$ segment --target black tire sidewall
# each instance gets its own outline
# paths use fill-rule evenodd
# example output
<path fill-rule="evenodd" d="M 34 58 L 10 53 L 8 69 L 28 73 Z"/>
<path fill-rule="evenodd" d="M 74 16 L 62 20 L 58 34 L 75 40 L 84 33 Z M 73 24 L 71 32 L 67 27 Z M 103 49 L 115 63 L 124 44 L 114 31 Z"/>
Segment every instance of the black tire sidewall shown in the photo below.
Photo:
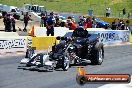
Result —
<path fill-rule="evenodd" d="M 99 58 L 99 52 L 102 52 L 102 60 L 104 57 L 104 52 L 103 43 L 101 43 L 97 42 L 94 47 L 91 53 L 92 53 L 91 56 L 91 63 L 94 65 L 101 65 L 103 61 L 101 63 L 99 60 L 100 56 Z"/>

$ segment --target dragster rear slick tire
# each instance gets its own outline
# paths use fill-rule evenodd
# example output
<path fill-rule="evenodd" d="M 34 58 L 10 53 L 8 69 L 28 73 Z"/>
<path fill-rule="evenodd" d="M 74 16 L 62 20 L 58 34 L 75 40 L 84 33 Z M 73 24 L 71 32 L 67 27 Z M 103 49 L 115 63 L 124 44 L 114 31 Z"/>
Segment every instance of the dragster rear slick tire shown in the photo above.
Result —
<path fill-rule="evenodd" d="M 104 57 L 104 48 L 102 43 L 96 43 L 96 44 L 93 50 L 92 50 L 91 63 L 91 64 L 96 65 L 101 65 L 103 61 Z"/>

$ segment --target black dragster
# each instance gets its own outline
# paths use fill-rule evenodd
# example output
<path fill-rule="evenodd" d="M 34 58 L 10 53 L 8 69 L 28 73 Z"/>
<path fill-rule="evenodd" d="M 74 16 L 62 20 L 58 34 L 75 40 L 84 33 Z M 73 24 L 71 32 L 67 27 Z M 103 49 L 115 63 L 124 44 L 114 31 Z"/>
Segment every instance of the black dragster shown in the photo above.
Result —
<path fill-rule="evenodd" d="M 81 65 L 83 63 L 88 61 L 89 59 L 91 62 L 91 64 L 97 65 L 101 65 L 103 61 L 104 57 L 104 50 L 103 43 L 99 42 L 99 38 L 98 35 L 94 34 L 89 34 L 87 30 L 85 30 L 82 28 L 78 28 L 74 30 L 71 36 L 61 37 L 56 37 L 56 39 L 60 41 L 59 44 L 54 44 L 54 46 L 52 46 L 52 50 L 46 54 L 35 54 L 32 52 L 29 53 L 29 49 L 28 52 L 26 54 L 26 59 L 22 59 L 21 62 L 26 64 L 26 66 L 37 66 L 38 68 L 42 68 L 48 70 L 50 69 L 51 70 L 59 68 L 61 68 L 65 71 L 67 71 L 71 64 L 77 65 Z"/>

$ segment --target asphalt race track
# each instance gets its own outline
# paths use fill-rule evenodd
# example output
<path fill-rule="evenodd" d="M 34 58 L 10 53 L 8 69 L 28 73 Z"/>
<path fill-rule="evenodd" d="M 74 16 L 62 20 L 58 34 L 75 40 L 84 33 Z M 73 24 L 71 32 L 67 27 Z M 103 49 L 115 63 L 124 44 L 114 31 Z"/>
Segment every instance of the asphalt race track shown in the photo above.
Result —
<path fill-rule="evenodd" d="M 19 65 L 20 60 L 25 56 L 21 56 L 15 57 L 17 56 L 14 56 L 10 57 L 0 58 L 0 88 L 97 88 L 105 84 L 87 84 L 83 86 L 78 85 L 76 82 L 76 75 L 77 71 L 76 66 L 71 67 L 67 72 L 60 70 L 52 72 L 41 72 L 25 70 L 21 69 L 17 69 L 20 64 Z M 105 49 L 105 57 L 104 61 L 102 65 L 96 65 L 94 66 L 89 64 L 89 65 L 85 67 L 87 73 L 100 74 L 120 74 L 118 73 L 124 74 L 128 74 L 132 75 L 132 45 L 127 45 L 123 46 L 119 46 L 107 47 Z"/>

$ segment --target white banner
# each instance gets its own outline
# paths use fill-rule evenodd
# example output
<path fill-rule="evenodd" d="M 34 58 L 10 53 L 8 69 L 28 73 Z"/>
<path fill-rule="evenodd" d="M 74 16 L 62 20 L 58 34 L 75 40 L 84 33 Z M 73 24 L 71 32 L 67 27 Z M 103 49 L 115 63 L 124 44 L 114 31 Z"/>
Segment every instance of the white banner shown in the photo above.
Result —
<path fill-rule="evenodd" d="M 24 51 L 26 51 L 27 47 L 27 37 L 20 37 L 16 38 L 18 37 L 14 38 L 10 38 L 8 37 L 6 38 L 0 38 L 0 53 L 11 52 Z"/>
<path fill-rule="evenodd" d="M 105 44 L 110 45 L 111 44 L 120 43 L 129 42 L 130 40 L 130 31 L 124 30 L 109 30 L 99 31 L 95 30 L 97 31 L 89 31 L 90 34 L 98 34 L 99 38 L 99 41 L 104 43 Z"/>
<path fill-rule="evenodd" d="M 65 27 L 54 27 L 54 36 L 63 36 L 67 33 L 69 29 Z M 47 36 L 47 32 L 45 31 L 47 31 L 46 27 L 35 27 L 35 31 L 33 32 L 35 32 L 35 36 Z"/>

